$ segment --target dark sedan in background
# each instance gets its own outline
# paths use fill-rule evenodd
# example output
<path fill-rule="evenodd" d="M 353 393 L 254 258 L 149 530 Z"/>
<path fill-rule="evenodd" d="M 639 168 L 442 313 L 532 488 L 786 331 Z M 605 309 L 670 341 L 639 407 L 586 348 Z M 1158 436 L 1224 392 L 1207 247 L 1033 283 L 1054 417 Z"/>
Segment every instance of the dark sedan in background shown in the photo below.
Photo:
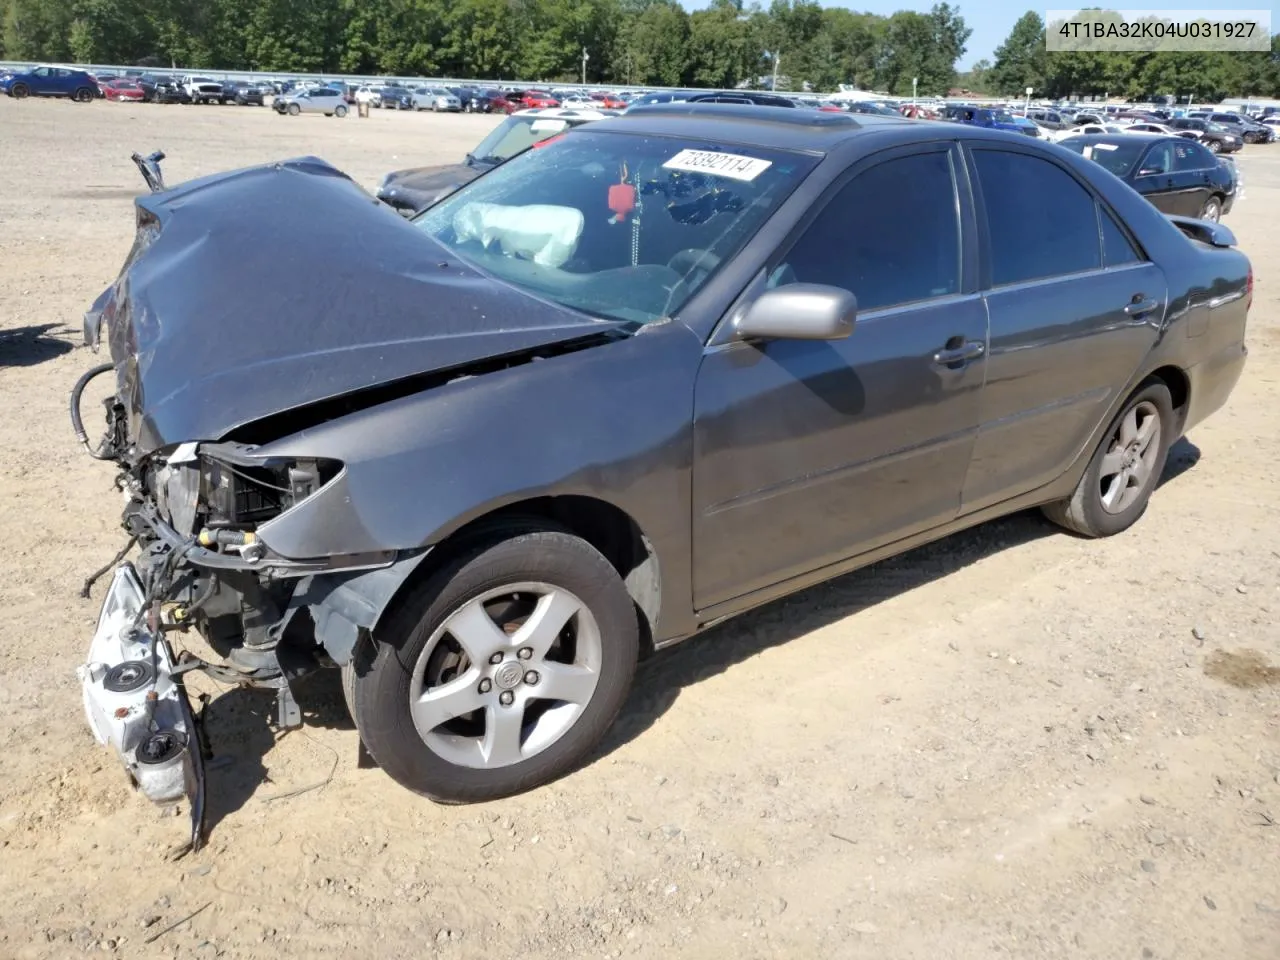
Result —
<path fill-rule="evenodd" d="M 137 200 L 136 241 L 120 274 L 85 316 L 86 339 L 106 341 L 110 358 L 78 381 L 70 403 L 76 437 L 92 455 L 114 462 L 123 540 L 138 541 L 137 558 L 117 565 L 81 677 L 87 716 L 149 797 L 170 802 L 199 779 L 200 740 L 180 677 L 204 669 L 224 684 L 274 689 L 282 728 L 304 722 L 291 685 L 311 671 L 336 665 L 360 740 L 384 773 L 411 790 L 448 803 L 485 801 L 543 785 L 590 759 L 627 698 L 639 658 L 761 604 L 995 517 L 1032 507 L 1083 537 L 1117 535 L 1141 519 L 1175 441 L 1225 404 L 1244 368 L 1252 267 L 1222 224 L 1168 218 L 1091 160 L 1032 138 L 971 126 L 795 109 L 692 103 L 636 108 L 522 152 L 406 222 L 324 161 L 309 157 L 206 177 Z M 78 411 L 87 382 L 110 373 L 104 438 L 92 444 Z M 206 637 L 175 661 L 170 641 L 189 628 Z M 279 249 L 306 270 L 280 270 Z"/>
<path fill-rule="evenodd" d="M 1237 192 L 1234 168 L 1196 141 L 1180 137 L 1140 134 L 1095 134 L 1068 138 L 1058 144 L 1094 161 L 1130 185 L 1164 213 L 1215 221 L 1231 211 Z"/>

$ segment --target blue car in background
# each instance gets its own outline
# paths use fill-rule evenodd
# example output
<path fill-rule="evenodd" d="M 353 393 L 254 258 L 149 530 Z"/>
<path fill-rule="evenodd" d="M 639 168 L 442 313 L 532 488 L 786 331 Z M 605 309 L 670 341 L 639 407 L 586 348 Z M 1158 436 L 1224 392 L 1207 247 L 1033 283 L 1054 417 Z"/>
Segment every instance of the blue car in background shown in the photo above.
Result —
<path fill-rule="evenodd" d="M 953 104 L 946 107 L 943 112 L 943 119 L 975 126 L 1019 132 L 1025 132 L 1010 113 L 1002 109 Z"/>
<path fill-rule="evenodd" d="M 85 71 L 67 67 L 44 65 L 6 76 L 0 80 L 0 90 L 12 97 L 20 99 L 29 96 L 66 97 L 77 102 L 92 102 L 99 94 L 98 82 Z"/>

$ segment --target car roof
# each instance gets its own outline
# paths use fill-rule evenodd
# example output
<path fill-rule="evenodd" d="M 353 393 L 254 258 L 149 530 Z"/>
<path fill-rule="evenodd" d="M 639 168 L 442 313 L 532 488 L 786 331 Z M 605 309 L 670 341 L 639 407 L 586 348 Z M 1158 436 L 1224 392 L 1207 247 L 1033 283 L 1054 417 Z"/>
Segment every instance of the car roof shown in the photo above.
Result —
<path fill-rule="evenodd" d="M 593 121 L 620 116 L 620 112 L 616 110 L 600 109 L 589 109 L 569 107 L 555 107 L 553 108 L 531 108 L 515 111 L 512 116 L 544 117 L 557 119 Z"/>
<path fill-rule="evenodd" d="M 805 110 L 781 107 L 679 101 L 665 104 L 633 105 L 621 116 L 603 121 L 592 129 L 683 138 L 693 140 L 730 142 L 746 146 L 825 153 L 854 140 L 874 136 L 880 146 L 887 140 L 898 143 L 971 137 L 978 139 L 1006 139 L 1020 144 L 1028 140 L 1025 134 L 997 131 L 939 121 L 913 120 L 898 116 Z"/>

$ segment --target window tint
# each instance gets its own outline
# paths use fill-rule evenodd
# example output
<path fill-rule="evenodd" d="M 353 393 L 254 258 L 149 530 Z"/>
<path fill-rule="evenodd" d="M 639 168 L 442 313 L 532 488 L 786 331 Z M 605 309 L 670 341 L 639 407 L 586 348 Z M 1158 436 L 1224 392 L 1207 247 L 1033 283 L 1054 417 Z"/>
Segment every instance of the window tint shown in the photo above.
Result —
<path fill-rule="evenodd" d="M 1180 171 L 1197 170 L 1212 166 L 1214 162 L 1211 155 L 1198 144 L 1193 141 L 1174 144 L 1174 169 Z"/>
<path fill-rule="evenodd" d="M 827 284 L 849 290 L 855 295 L 861 312 L 957 293 L 960 288 L 960 243 L 954 180 L 947 153 L 934 152 L 885 161 L 857 175 L 827 204 L 788 254 L 786 262 L 774 275 L 783 281 Z"/>
<path fill-rule="evenodd" d="M 1139 262 L 1143 259 L 1109 211 L 1099 204 L 1097 208 L 1100 219 L 1105 266 L 1112 267 Z"/>
<path fill-rule="evenodd" d="M 1075 273 L 1098 268 L 1102 263 L 1094 198 L 1070 175 L 1050 161 L 1028 155 L 992 150 L 974 150 L 974 159 L 983 198 L 990 240 L 991 282 L 997 286 Z"/>
<path fill-rule="evenodd" d="M 1172 172 L 1174 161 L 1173 144 L 1165 142 L 1154 145 L 1144 159 L 1139 170 L 1139 175 L 1167 174 Z"/>

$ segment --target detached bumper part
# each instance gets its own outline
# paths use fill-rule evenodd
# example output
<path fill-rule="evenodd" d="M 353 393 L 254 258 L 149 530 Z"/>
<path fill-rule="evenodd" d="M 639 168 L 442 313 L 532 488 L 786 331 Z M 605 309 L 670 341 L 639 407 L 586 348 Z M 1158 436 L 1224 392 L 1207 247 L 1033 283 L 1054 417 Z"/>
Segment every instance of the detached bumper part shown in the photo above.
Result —
<path fill-rule="evenodd" d="M 173 656 L 166 641 L 135 624 L 145 602 L 145 592 L 131 563 L 118 565 L 106 595 L 86 663 L 79 668 L 86 719 L 97 741 L 114 749 L 133 785 L 156 804 L 170 804 L 186 798 L 191 808 L 191 848 L 198 851 L 203 844 L 205 796 L 203 757 L 197 723 L 180 677 L 173 676 Z"/>

